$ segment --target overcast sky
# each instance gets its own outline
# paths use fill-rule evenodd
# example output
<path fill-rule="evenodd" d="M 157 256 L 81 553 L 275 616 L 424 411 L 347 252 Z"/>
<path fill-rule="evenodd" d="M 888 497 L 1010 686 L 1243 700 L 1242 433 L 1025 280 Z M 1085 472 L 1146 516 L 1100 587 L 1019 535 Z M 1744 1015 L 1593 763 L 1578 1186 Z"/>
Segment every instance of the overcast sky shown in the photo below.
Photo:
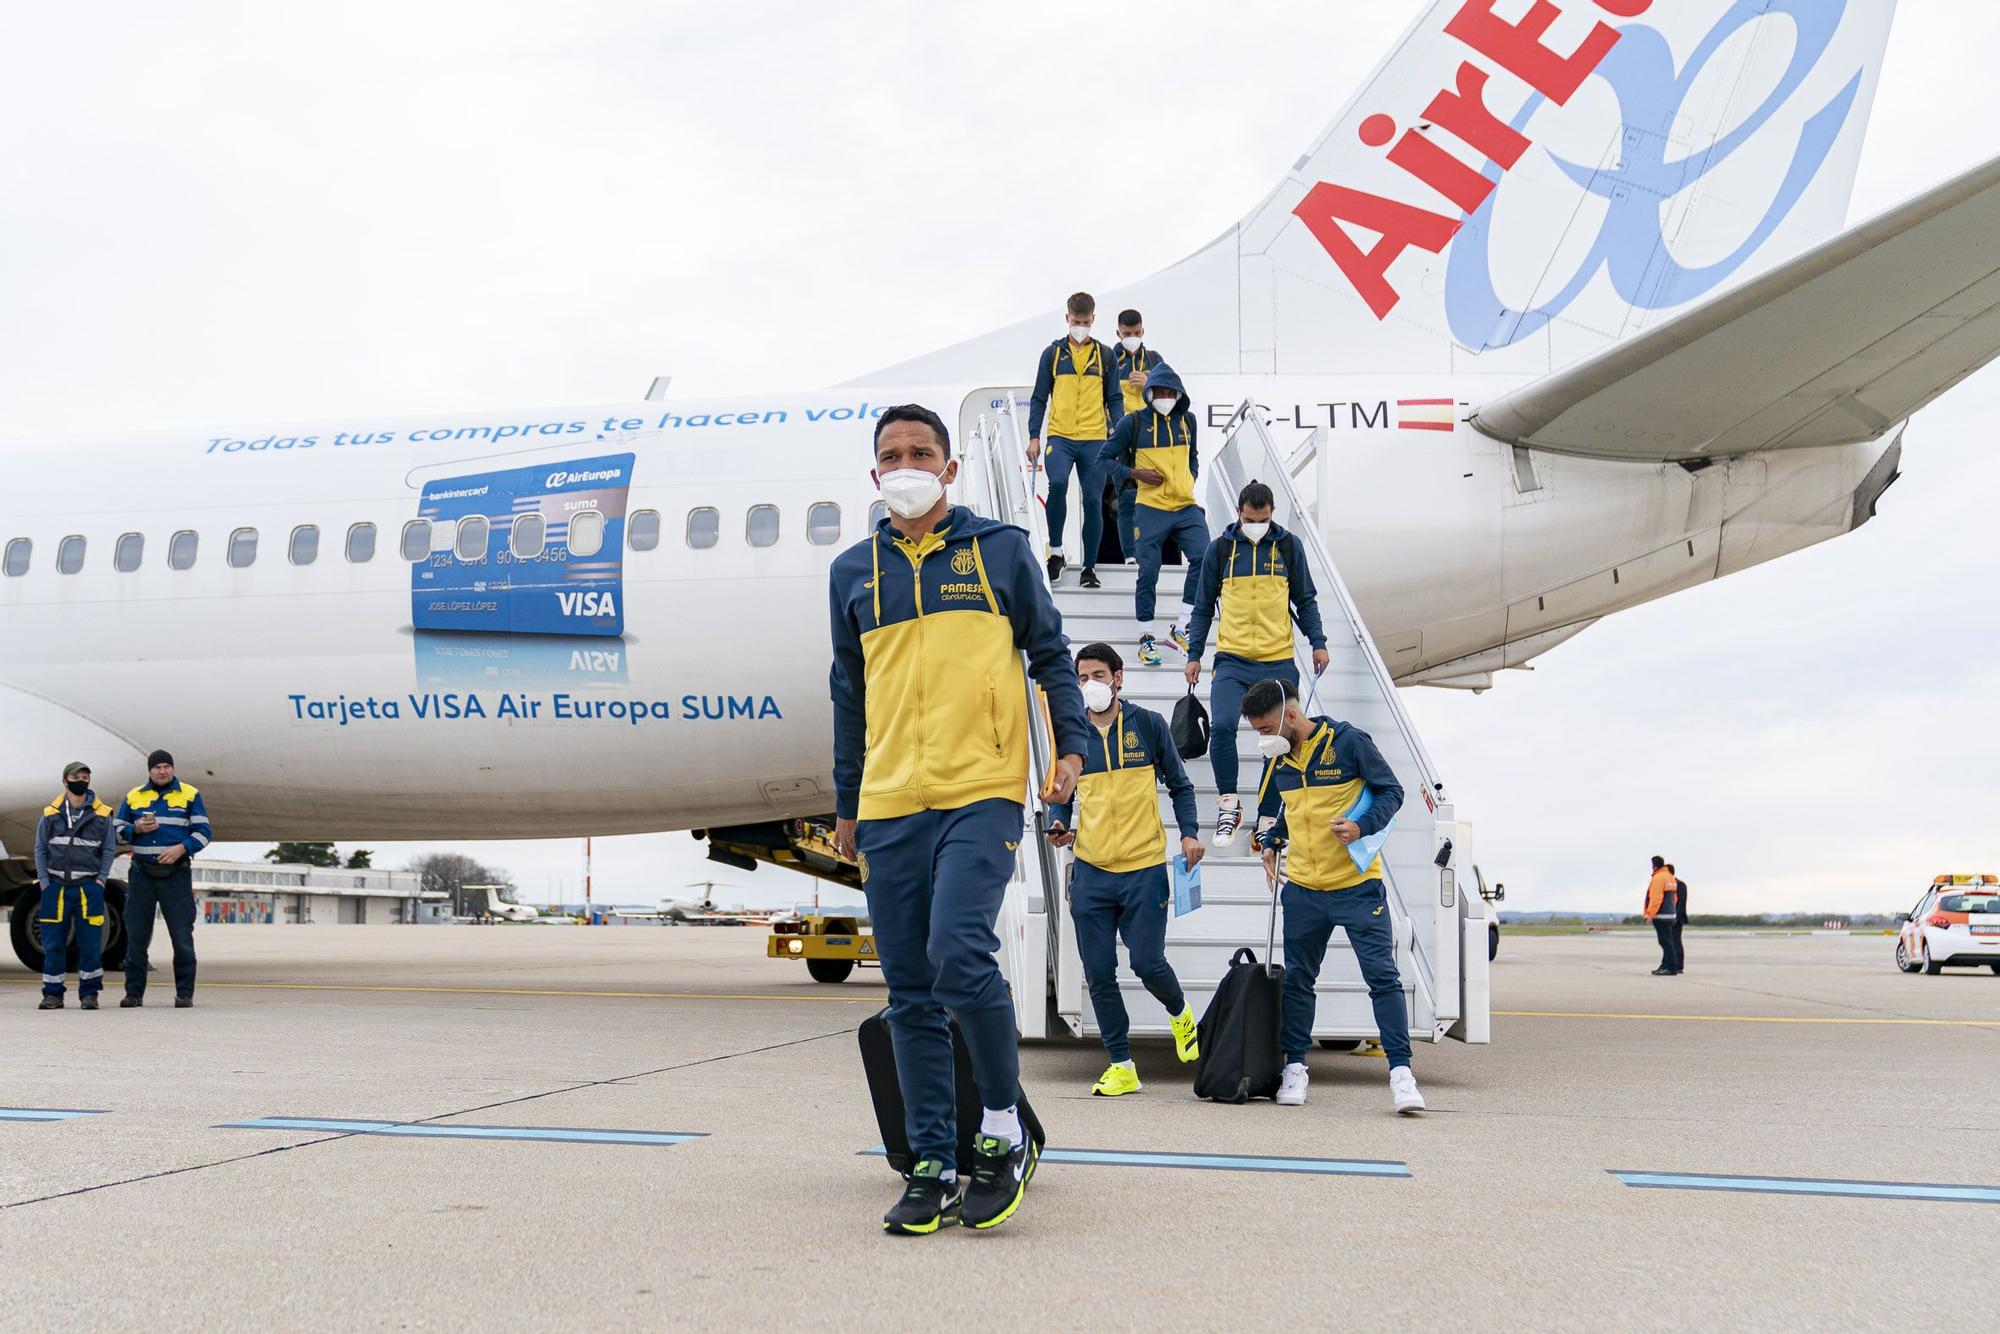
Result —
<path fill-rule="evenodd" d="M 1076 286 L 1108 287 L 1162 268 L 1210 239 L 1260 198 L 1421 7 L 1413 0 L 1336 4 L 957 5 L 593 3 L 63 4 L 17 2 L 1 31 L 0 431 L 50 433 L 617 401 L 671 372 L 676 395 L 818 387 L 1044 310 Z M 1675 858 L 1700 910 L 1904 908 L 1935 871 L 2000 869 L 2000 653 L 1995 433 L 2000 377 L 1988 370 L 1918 417 L 1880 518 L 1857 534 L 1607 620 L 1482 696 L 1407 692 L 1427 742 L 1478 830 L 1478 857 L 1518 908 L 1626 908 L 1637 899 L 1648 853 Z M 1865 217 L 1993 153 L 2000 14 L 1932 1 L 1901 6 L 1852 210 Z M 649 903 L 708 873 L 685 833 L 598 842 L 598 898 Z M 579 894 L 581 843 L 458 844 L 513 871 L 530 898 Z M 809 882 L 771 870 L 719 874 L 752 903 L 809 898 Z"/>

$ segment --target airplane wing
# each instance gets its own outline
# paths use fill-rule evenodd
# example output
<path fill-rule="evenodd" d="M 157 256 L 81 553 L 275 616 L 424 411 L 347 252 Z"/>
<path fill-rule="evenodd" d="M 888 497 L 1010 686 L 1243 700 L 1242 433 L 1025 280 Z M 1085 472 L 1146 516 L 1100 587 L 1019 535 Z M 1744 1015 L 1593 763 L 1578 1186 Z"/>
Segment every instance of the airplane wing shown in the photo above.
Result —
<path fill-rule="evenodd" d="M 1477 408 L 1470 421 L 1488 435 L 1525 447 L 1611 459 L 1661 461 L 1728 456 L 1769 449 L 1840 445 L 1876 438 L 2000 353 L 2000 157 L 1741 286 L 1592 357 Z"/>

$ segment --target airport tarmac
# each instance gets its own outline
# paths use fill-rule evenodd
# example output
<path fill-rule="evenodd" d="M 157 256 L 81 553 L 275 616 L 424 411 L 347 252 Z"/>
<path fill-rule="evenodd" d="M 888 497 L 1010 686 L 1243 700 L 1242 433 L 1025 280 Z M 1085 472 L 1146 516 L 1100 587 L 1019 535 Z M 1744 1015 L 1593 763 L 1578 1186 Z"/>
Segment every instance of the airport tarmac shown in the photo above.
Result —
<path fill-rule="evenodd" d="M 1045 1162 L 1019 1215 L 995 1233 L 886 1238 L 877 1224 L 900 1184 L 882 1161 L 851 1033 L 883 999 L 877 973 L 828 987 L 763 954 L 756 929 L 205 928 L 197 1008 L 174 1011 L 164 957 L 144 1010 L 36 1012 L 32 977 L 0 973 L 0 1106 L 92 1112 L 48 1121 L 0 1120 L 0 1228 L 9 1297 L 0 1326 L 358 1329 L 625 1327 L 1297 1328 L 1340 1324 L 1597 1329 L 1943 1326 L 1970 1312 L 1925 1307 L 1924 1293 L 1965 1291 L 1953 1254 L 1990 1252 L 2000 1208 L 1973 1201 L 1768 1193 L 1786 1178 L 2000 1188 L 2000 978 L 1984 971 L 1908 977 L 1893 970 L 1889 937 L 1689 938 L 1685 976 L 1652 978 L 1658 951 L 1641 935 L 1506 938 L 1493 969 L 1494 1045 L 1417 1047 L 1416 1066 L 1432 1111 L 1420 1120 L 1392 1116 L 1380 1057 L 1317 1052 L 1307 1107 L 1203 1105 L 1164 1045 L 1137 1050 L 1145 1092 L 1115 1101 L 1088 1097 L 1102 1049 L 1076 1040 L 1027 1047 L 1023 1076 L 1057 1149 L 1266 1159 L 1217 1167 Z M 1759 1191 L 1665 1188 L 1627 1186 L 1614 1172 L 1758 1177 Z M 407 1132 L 230 1127 L 257 1118 L 331 1119 Z M 492 1137 L 578 1130 L 657 1133 L 648 1143 Z M 495 1127 L 461 1139 L 407 1131 Z"/>

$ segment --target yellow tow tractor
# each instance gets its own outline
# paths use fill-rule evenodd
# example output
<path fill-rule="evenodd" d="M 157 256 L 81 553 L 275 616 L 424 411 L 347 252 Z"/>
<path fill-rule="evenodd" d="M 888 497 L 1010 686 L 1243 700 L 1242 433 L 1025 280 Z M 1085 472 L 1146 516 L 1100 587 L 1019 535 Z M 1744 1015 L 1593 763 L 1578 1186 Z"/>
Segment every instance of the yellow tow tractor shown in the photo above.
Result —
<path fill-rule="evenodd" d="M 708 841 L 710 860 L 744 870 L 754 870 L 760 862 L 789 869 L 856 891 L 862 889 L 858 864 L 842 856 L 834 843 L 831 819 L 817 818 L 694 831 L 696 838 Z M 767 944 L 767 958 L 805 961 L 810 976 L 817 982 L 832 984 L 847 980 L 857 965 L 879 966 L 874 940 L 857 909 L 822 908 L 815 902 L 774 920 Z"/>
<path fill-rule="evenodd" d="M 804 959 L 809 975 L 817 982 L 832 984 L 846 981 L 858 964 L 877 965 L 874 937 L 861 929 L 859 917 L 830 909 L 826 912 L 802 911 L 794 917 L 775 919 L 767 946 L 767 958 Z"/>

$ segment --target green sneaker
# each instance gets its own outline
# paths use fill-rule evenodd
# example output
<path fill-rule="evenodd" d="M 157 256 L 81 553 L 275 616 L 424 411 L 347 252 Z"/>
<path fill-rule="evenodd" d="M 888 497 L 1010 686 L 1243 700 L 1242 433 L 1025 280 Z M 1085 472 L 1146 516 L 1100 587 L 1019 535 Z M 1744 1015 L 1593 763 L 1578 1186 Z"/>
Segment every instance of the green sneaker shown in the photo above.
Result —
<path fill-rule="evenodd" d="M 935 1232 L 945 1220 L 957 1211 L 959 1191 L 957 1180 L 943 1180 L 943 1166 L 940 1160 L 927 1158 L 919 1161 L 911 1173 L 902 1198 L 883 1218 L 884 1231 L 898 1235 L 925 1235 Z"/>
<path fill-rule="evenodd" d="M 1171 1027 L 1179 1060 L 1184 1064 L 1196 1061 L 1199 1055 L 1198 1038 L 1198 1025 L 1190 1005 L 1184 1005 L 1182 1013 L 1171 1020 Z"/>
<path fill-rule="evenodd" d="M 1093 1096 L 1115 1097 L 1140 1091 L 1142 1086 L 1135 1070 L 1123 1064 L 1113 1063 L 1104 1072 L 1092 1088 Z"/>

